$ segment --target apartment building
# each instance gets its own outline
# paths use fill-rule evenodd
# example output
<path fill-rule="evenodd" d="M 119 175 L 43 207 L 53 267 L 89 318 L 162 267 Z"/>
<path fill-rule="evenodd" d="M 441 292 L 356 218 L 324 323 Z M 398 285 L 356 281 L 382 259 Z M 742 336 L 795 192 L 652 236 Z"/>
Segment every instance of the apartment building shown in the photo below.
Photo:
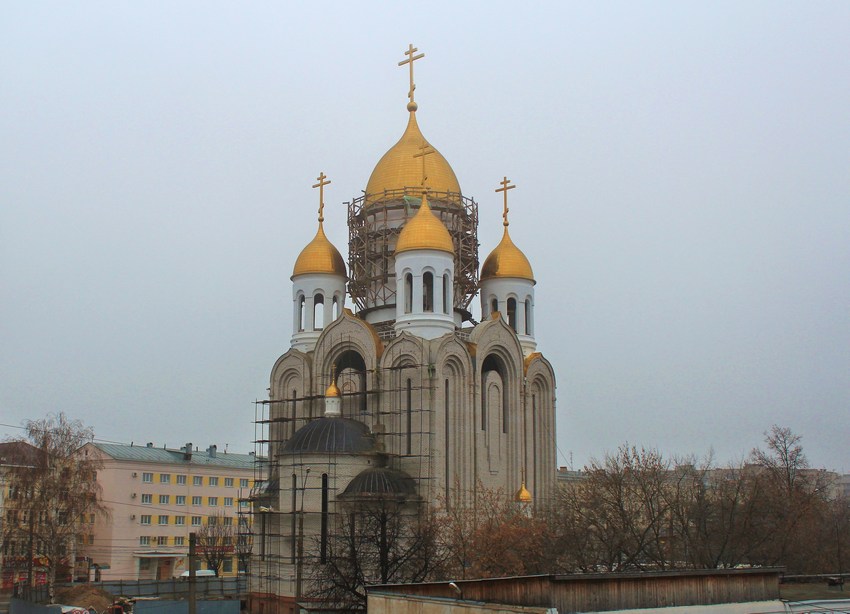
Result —
<path fill-rule="evenodd" d="M 87 532 L 80 535 L 77 548 L 78 560 L 85 559 L 91 579 L 167 579 L 188 571 L 189 533 L 201 534 L 210 524 L 233 528 L 222 531 L 225 553 L 220 575 L 231 576 L 238 572 L 236 540 L 241 528 L 246 527 L 250 517 L 248 499 L 254 481 L 255 459 L 254 454 L 237 454 L 219 451 L 214 444 L 202 452 L 189 443 L 179 449 L 170 449 L 149 443 L 143 446 L 116 444 L 90 443 L 81 452 L 97 456 L 102 464 L 97 476 L 104 504 L 109 511 L 108 517 L 91 517 Z M 199 557 L 199 569 L 208 568 L 203 557 Z"/>

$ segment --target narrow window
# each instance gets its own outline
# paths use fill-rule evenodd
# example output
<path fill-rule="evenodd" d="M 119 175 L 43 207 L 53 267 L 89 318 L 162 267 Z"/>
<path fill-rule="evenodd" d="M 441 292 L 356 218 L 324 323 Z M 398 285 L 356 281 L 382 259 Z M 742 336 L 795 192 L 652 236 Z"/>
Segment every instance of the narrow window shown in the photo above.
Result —
<path fill-rule="evenodd" d="M 413 289 L 412 274 L 406 273 L 404 280 L 404 313 L 411 313 L 412 309 L 412 295 Z"/>
<path fill-rule="evenodd" d="M 525 301 L 525 320 L 524 324 L 525 326 L 524 331 L 526 335 L 532 335 L 531 324 L 531 301 L 528 297 Z"/>
<path fill-rule="evenodd" d="M 299 320 L 298 328 L 299 332 L 305 330 L 305 296 L 301 294 L 299 301 L 299 314 L 298 316 Z"/>
<path fill-rule="evenodd" d="M 297 478 L 296 474 L 292 474 L 291 479 L 291 528 L 291 536 L 290 559 L 292 564 L 295 564 L 296 550 L 296 533 L 297 489 Z M 265 515 L 261 516 L 265 519 Z"/>
<path fill-rule="evenodd" d="M 496 298 L 492 298 L 491 301 L 491 314 L 499 311 L 498 306 L 498 302 Z"/>
<path fill-rule="evenodd" d="M 322 330 L 324 322 L 324 299 L 322 294 L 316 294 L 314 297 L 314 323 L 313 330 Z"/>
<path fill-rule="evenodd" d="M 450 486 L 451 482 L 450 473 L 450 421 L 449 406 L 450 408 L 449 397 L 450 390 L 449 385 L 449 379 L 447 378 L 444 383 L 444 411 L 445 433 L 445 501 L 447 508 L 450 504 Z"/>
<path fill-rule="evenodd" d="M 443 313 L 450 314 L 449 305 L 449 285 L 448 281 L 449 277 L 448 274 L 444 274 L 442 280 L 442 297 Z"/>
<path fill-rule="evenodd" d="M 320 562 L 323 564 L 327 562 L 328 523 L 328 474 L 322 474 L 321 509 L 320 547 Z"/>
<path fill-rule="evenodd" d="M 516 332 L 517 328 L 517 320 L 516 315 L 517 304 L 515 298 L 509 298 L 507 302 L 508 322 L 509 326 Z"/>
<path fill-rule="evenodd" d="M 339 297 L 334 296 L 332 306 L 332 316 L 334 321 L 339 317 L 340 309 L 340 304 Z"/>
<path fill-rule="evenodd" d="M 406 401 L 406 454 L 412 454 L 412 380 L 407 378 Z"/>
<path fill-rule="evenodd" d="M 432 272 L 425 272 L 423 275 L 423 311 L 428 312 L 433 312 L 434 308 L 433 296 L 434 286 L 434 280 Z"/>

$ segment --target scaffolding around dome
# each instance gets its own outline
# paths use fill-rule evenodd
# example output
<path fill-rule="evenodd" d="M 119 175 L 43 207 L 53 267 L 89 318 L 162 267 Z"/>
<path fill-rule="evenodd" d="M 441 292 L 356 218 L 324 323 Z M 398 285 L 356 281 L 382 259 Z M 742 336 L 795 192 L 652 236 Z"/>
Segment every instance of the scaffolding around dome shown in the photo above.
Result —
<path fill-rule="evenodd" d="M 411 202 L 420 200 L 421 186 L 384 191 L 379 198 L 371 194 L 359 197 L 348 203 L 349 250 L 349 293 L 360 311 L 396 305 L 396 289 L 394 269 L 394 259 L 396 244 L 404 224 L 414 216 L 419 206 Z M 446 225 L 454 245 L 455 267 L 453 306 L 469 318 L 468 306 L 478 290 L 478 205 L 474 200 L 457 193 L 428 191 L 428 201 L 432 211 Z"/>

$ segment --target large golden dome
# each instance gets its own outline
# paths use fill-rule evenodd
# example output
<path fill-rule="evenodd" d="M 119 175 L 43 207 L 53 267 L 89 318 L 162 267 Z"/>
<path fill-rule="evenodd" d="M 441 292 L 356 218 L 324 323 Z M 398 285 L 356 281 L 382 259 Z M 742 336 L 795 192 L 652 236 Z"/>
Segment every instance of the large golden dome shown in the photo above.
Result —
<path fill-rule="evenodd" d="M 304 274 L 333 274 L 346 277 L 346 266 L 341 254 L 327 238 L 324 232 L 321 220 L 317 232 L 313 240 L 302 250 L 297 259 L 294 266 L 292 277 Z"/>
<path fill-rule="evenodd" d="M 384 154 L 372 172 L 365 191 L 367 204 L 380 200 L 386 191 L 410 188 L 410 194 L 420 194 L 422 182 L 422 157 L 415 157 L 427 143 L 417 124 L 415 111 L 411 111 L 407 128 L 398 142 Z M 424 170 L 427 178 L 426 185 L 431 192 L 444 192 L 461 193 L 460 187 L 454 171 L 444 157 L 432 147 L 434 153 L 424 156 Z"/>
<path fill-rule="evenodd" d="M 422 203 L 415 216 L 405 224 L 399 236 L 395 250 L 395 254 L 417 249 L 429 249 L 443 251 L 453 254 L 454 250 L 451 236 L 443 223 L 431 210 L 427 200 L 427 196 L 423 194 Z"/>
<path fill-rule="evenodd" d="M 527 258 L 520 249 L 515 246 L 511 239 L 506 224 L 502 240 L 498 246 L 492 251 L 483 264 L 480 277 L 482 281 L 494 278 L 517 278 L 524 279 L 534 282 L 533 271 Z"/>

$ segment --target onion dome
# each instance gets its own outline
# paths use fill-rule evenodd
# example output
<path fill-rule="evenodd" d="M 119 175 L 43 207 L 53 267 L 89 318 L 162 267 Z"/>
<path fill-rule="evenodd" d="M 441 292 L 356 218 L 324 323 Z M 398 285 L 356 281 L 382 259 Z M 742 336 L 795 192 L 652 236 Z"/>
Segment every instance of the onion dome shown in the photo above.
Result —
<path fill-rule="evenodd" d="M 530 264 L 527 258 L 520 249 L 515 246 L 510 237 L 506 224 L 503 237 L 500 243 L 489 255 L 482 266 L 480 278 L 482 281 L 495 278 L 517 278 L 524 279 L 534 282 L 534 275 Z"/>
<path fill-rule="evenodd" d="M 385 153 L 372 172 L 365 191 L 367 203 L 378 201 L 386 191 L 414 188 L 411 193 L 419 193 L 421 189 L 424 163 L 424 173 L 427 178 L 428 189 L 434 192 L 443 192 L 460 193 L 460 187 L 455 173 L 444 157 L 434 147 L 432 154 L 422 157 L 415 156 L 422 151 L 423 146 L 429 146 L 418 126 L 415 115 L 415 102 L 407 107 L 411 110 L 407 127 L 399 141 Z"/>
<path fill-rule="evenodd" d="M 407 473 L 385 467 L 372 467 L 363 471 L 353 478 L 344 491 L 341 496 L 345 498 L 386 498 L 405 499 L 417 496 L 415 481 Z"/>
<path fill-rule="evenodd" d="M 325 417 L 312 421 L 300 428 L 284 446 L 282 450 L 282 454 L 341 454 L 348 453 L 352 454 L 372 451 L 375 447 L 375 440 L 367 425 L 355 420 L 339 417 Z"/>
<path fill-rule="evenodd" d="M 519 503 L 531 503 L 533 499 L 531 493 L 527 489 L 523 480 L 520 488 L 515 495 L 515 501 Z"/>
<path fill-rule="evenodd" d="M 395 254 L 418 249 L 426 249 L 442 251 L 454 254 L 454 249 L 451 236 L 443 223 L 432 211 L 427 201 L 427 195 L 423 194 L 422 202 L 415 216 L 405 224 L 399 236 L 395 250 Z"/>
<path fill-rule="evenodd" d="M 317 232 L 313 240 L 302 250 L 297 259 L 294 266 L 292 277 L 305 274 L 332 274 L 346 277 L 346 268 L 345 263 L 340 253 L 333 244 L 329 241 L 324 233 L 322 219 L 320 219 Z"/>
<path fill-rule="evenodd" d="M 326 390 L 325 397 L 336 398 L 340 396 L 340 391 L 336 384 L 335 380 L 333 380 Z"/>

